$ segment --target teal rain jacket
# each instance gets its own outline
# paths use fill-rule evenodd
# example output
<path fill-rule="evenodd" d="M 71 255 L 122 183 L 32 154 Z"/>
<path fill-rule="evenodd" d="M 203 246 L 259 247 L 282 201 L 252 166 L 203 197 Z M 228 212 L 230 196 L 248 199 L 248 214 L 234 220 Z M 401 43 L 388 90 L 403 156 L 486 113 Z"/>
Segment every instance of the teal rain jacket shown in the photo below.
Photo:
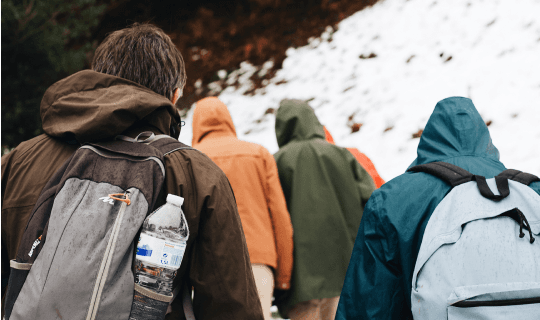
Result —
<path fill-rule="evenodd" d="M 336 320 L 351 319 L 375 319 L 394 320 L 413 319 L 411 311 L 411 287 L 413 271 L 425 228 L 432 213 L 442 199 L 450 190 L 450 185 L 426 173 L 404 173 L 385 184 L 373 193 L 365 208 L 364 215 L 357 236 L 340 299 Z M 459 97 L 451 97 L 439 102 L 430 118 L 420 139 L 416 158 L 411 166 L 438 161 L 442 161 L 456 165 L 474 174 L 491 178 L 505 169 L 504 165 L 499 161 L 499 152 L 492 143 L 488 129 L 470 99 Z M 530 185 L 540 195 L 540 181 Z"/>
<path fill-rule="evenodd" d="M 282 315 L 286 316 L 288 309 L 299 302 L 322 298 L 338 297 L 341 291 L 347 268 L 362 215 L 364 206 L 375 188 L 372 178 L 359 164 L 352 154 L 347 150 L 328 143 L 325 139 L 324 129 L 307 103 L 299 100 L 282 100 L 276 115 L 276 136 L 280 149 L 275 155 L 280 180 L 286 200 L 294 231 L 294 261 L 290 293 L 283 299 L 277 299 L 276 303 Z"/>

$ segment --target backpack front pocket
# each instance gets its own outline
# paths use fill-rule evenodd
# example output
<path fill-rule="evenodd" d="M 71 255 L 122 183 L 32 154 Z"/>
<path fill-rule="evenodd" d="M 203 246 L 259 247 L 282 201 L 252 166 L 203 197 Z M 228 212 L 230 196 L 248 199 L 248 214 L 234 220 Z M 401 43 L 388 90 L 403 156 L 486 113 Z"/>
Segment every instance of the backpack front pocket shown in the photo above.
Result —
<path fill-rule="evenodd" d="M 493 284 L 487 284 L 461 287 L 455 288 L 448 300 L 448 320 L 483 319 L 497 320 L 508 319 L 535 320 L 540 319 L 540 282 L 523 282 L 521 283 Z"/>

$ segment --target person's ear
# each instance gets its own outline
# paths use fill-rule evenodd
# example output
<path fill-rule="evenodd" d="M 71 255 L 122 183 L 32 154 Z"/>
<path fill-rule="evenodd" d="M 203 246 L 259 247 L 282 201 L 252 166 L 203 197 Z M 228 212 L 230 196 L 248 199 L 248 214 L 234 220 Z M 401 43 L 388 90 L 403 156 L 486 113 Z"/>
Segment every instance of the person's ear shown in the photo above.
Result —
<path fill-rule="evenodd" d="M 173 93 L 173 95 L 171 99 L 172 104 L 176 104 L 177 100 L 181 97 L 183 92 L 182 91 L 180 88 L 176 88 Z"/>

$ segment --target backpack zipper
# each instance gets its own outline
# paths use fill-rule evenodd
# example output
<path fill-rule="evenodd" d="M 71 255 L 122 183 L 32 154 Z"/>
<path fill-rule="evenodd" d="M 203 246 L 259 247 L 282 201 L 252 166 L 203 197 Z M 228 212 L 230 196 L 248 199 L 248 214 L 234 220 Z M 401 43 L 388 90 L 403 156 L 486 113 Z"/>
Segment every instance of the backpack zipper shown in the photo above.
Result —
<path fill-rule="evenodd" d="M 128 203 L 123 201 L 114 224 L 102 261 L 97 277 L 94 288 L 86 320 L 94 320 L 96 317 L 102 292 L 104 287 L 109 269 L 113 256 L 114 250 L 120 229 L 121 222 L 127 207 Z M 128 197 L 128 193 L 126 192 L 126 200 Z"/>
<path fill-rule="evenodd" d="M 513 299 L 505 300 L 483 301 L 467 301 L 465 300 L 454 303 L 452 306 L 462 308 L 476 307 L 487 306 L 505 306 L 522 305 L 540 303 L 540 297 L 534 297 L 532 298 Z"/>

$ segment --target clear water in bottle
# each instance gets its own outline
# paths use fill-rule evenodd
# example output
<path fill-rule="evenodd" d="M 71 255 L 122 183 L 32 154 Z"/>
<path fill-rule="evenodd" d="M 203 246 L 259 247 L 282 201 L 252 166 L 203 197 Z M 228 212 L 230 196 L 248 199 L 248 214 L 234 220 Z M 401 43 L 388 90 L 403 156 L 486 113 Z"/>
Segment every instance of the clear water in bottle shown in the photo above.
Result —
<path fill-rule="evenodd" d="M 135 283 L 152 291 L 164 295 L 168 295 L 172 293 L 172 284 L 178 268 L 179 268 L 184 254 L 189 233 L 187 222 L 181 208 L 183 201 L 182 197 L 168 194 L 166 204 L 160 207 L 147 217 L 143 225 L 140 238 L 137 247 L 137 251 L 135 263 Z"/>

